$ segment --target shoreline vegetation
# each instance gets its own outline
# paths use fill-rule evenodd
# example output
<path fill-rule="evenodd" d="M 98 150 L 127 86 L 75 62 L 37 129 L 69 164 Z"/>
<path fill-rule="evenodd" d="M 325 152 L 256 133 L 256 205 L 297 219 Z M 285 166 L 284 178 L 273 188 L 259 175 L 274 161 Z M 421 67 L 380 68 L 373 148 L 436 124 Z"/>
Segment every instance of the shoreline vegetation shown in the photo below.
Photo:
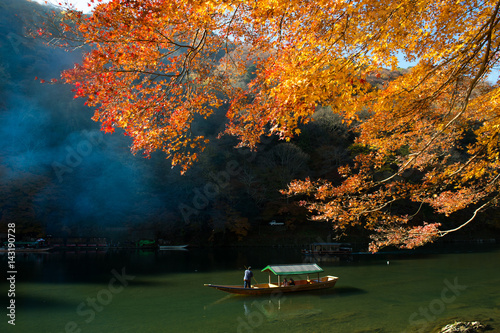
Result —
<path fill-rule="evenodd" d="M 475 238 L 473 239 L 454 239 L 447 241 L 442 240 L 420 247 L 412 249 L 401 249 L 393 247 L 388 247 L 377 252 L 373 253 L 368 251 L 369 242 L 341 242 L 352 247 L 352 252 L 350 253 L 331 255 L 331 257 L 346 257 L 351 255 L 374 254 L 416 254 L 429 252 L 440 252 L 459 251 L 463 250 L 467 251 L 482 250 L 489 247 L 496 247 L 500 245 L 500 238 Z M 109 244 L 101 244 L 97 245 L 82 243 L 77 244 L 50 242 L 40 247 L 48 252 L 69 251 L 93 251 L 122 250 L 136 250 L 155 251 L 160 249 L 161 244 L 153 242 L 144 246 L 134 243 L 129 242 Z M 188 244 L 180 249 L 175 249 L 175 245 L 171 245 L 173 251 L 177 250 L 184 251 L 196 249 L 211 248 L 215 249 L 222 248 L 232 248 L 241 249 L 250 248 L 303 249 L 308 247 L 313 242 L 291 243 L 267 243 L 261 242 L 259 244 L 244 242 L 229 244 Z M 35 251 L 39 248 L 32 248 Z M 312 256 L 313 259 L 319 256 Z M 330 242 L 335 243 L 335 241 Z"/>

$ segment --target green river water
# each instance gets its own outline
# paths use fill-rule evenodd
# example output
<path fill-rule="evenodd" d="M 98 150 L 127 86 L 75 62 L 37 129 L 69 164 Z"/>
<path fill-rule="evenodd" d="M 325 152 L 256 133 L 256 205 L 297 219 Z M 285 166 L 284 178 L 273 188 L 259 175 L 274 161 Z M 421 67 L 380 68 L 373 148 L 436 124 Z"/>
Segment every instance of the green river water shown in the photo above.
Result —
<path fill-rule="evenodd" d="M 257 282 L 267 282 L 268 276 L 259 270 L 269 264 L 301 263 L 305 261 L 298 248 L 254 248 L 194 249 L 187 251 L 120 251 L 71 253 L 61 252 L 42 254 L 17 254 L 16 265 L 15 297 L 9 297 L 7 258 L 1 254 L 2 275 L 0 303 L 3 310 L 0 332 L 78 333 L 167 332 L 387 332 L 430 332 L 456 320 L 479 320 L 490 326 L 489 332 L 500 332 L 500 246 L 460 247 L 451 246 L 446 249 L 426 250 L 415 253 L 356 254 L 349 258 L 319 263 L 326 274 L 340 277 L 335 288 L 325 291 L 256 297 L 234 296 L 202 286 L 206 283 L 225 284 L 242 284 L 244 265 L 252 265 Z M 15 326 L 8 323 L 9 301 L 15 300 Z"/>

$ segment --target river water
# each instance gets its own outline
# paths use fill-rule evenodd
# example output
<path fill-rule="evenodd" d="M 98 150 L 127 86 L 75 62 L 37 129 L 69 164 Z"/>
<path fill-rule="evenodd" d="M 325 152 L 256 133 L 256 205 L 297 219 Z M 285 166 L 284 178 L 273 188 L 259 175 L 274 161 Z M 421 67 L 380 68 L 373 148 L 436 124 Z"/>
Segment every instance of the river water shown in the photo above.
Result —
<path fill-rule="evenodd" d="M 340 277 L 335 288 L 325 291 L 256 297 L 234 296 L 203 286 L 205 283 L 226 284 L 242 284 L 244 265 L 252 265 L 257 282 L 267 282 L 268 275 L 259 271 L 268 264 L 300 263 L 305 261 L 298 248 L 252 248 L 192 249 L 188 251 L 120 251 L 72 253 L 68 252 L 17 254 L 16 263 L 17 271 L 15 287 L 15 326 L 9 325 L 5 310 L 12 297 L 7 297 L 9 286 L 5 276 L 0 284 L 2 312 L 1 332 L 77 333 L 168 332 L 397 332 L 430 332 L 456 320 L 479 320 L 491 326 L 490 332 L 500 332 L 500 246 L 474 246 L 423 249 L 415 253 L 355 254 L 351 257 L 319 262 L 326 274 Z M 3 277 L 7 271 L 7 257 L 0 254 Z"/>

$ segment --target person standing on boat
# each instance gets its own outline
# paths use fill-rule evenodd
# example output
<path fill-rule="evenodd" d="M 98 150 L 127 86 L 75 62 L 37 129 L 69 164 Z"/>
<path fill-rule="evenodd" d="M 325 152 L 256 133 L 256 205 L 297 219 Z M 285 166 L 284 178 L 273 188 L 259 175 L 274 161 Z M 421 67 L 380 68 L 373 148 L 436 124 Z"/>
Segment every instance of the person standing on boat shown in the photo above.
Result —
<path fill-rule="evenodd" d="M 252 273 L 251 268 L 250 266 L 245 270 L 244 277 L 244 288 L 251 288 L 251 279 L 253 276 L 253 271 Z"/>

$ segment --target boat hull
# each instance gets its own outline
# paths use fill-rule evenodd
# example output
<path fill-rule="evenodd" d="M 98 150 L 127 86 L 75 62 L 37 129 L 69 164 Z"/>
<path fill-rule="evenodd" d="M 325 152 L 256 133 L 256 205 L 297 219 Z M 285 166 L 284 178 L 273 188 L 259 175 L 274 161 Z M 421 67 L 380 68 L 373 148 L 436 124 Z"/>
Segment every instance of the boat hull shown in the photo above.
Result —
<path fill-rule="evenodd" d="M 169 246 L 168 246 L 159 245 L 159 250 L 187 250 L 188 245 Z"/>
<path fill-rule="evenodd" d="M 343 255 L 351 255 L 352 253 L 353 252 L 348 250 L 342 251 L 319 251 L 301 250 L 302 254 L 306 256 L 320 256 L 324 255 L 328 256 Z"/>
<path fill-rule="evenodd" d="M 331 276 L 325 276 L 318 280 L 301 280 L 295 281 L 296 284 L 292 286 L 279 286 L 275 284 L 257 284 L 252 286 L 252 288 L 245 288 L 241 286 L 227 285 L 222 285 L 204 284 L 206 286 L 229 293 L 243 295 L 266 295 L 276 293 L 287 293 L 305 291 L 311 291 L 331 288 L 334 287 L 339 277 Z"/>
<path fill-rule="evenodd" d="M 48 252 L 52 250 L 53 248 L 51 247 L 49 248 L 10 248 L 12 249 L 6 248 L 0 248 L 0 253 L 16 252 L 17 253 L 21 252 L 25 253 L 44 252 Z"/>

